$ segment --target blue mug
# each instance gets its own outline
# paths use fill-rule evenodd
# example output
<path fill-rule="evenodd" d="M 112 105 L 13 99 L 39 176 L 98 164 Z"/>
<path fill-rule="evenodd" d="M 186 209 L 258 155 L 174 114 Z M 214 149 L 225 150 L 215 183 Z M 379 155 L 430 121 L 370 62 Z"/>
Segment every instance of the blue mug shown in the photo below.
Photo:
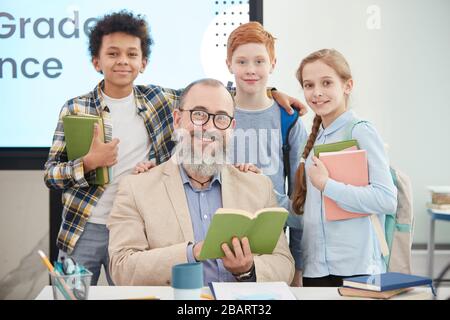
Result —
<path fill-rule="evenodd" d="M 203 264 L 199 262 L 200 263 L 187 263 L 175 265 L 172 268 L 172 286 L 174 290 L 174 300 L 200 300 L 201 296 L 201 292 L 203 287 Z"/>

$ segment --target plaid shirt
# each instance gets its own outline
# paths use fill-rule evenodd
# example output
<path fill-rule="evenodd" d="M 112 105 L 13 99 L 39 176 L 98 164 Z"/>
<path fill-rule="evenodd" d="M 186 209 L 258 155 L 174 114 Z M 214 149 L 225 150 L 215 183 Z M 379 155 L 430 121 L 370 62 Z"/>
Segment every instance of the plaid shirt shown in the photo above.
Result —
<path fill-rule="evenodd" d="M 67 115 L 85 114 L 98 115 L 102 116 L 105 130 L 105 142 L 112 141 L 112 129 L 111 120 L 101 93 L 103 80 L 88 94 L 74 98 L 66 102 L 61 110 L 47 161 L 45 165 L 45 183 L 49 188 L 62 189 L 63 214 L 62 221 L 57 240 L 57 246 L 64 251 L 71 254 L 78 240 L 81 235 L 93 209 L 105 190 L 103 186 L 89 184 L 95 177 L 95 170 L 85 174 L 81 158 L 69 161 L 67 157 L 63 123 L 62 118 Z M 134 93 L 137 109 L 145 124 L 150 142 L 149 160 L 154 159 L 159 164 L 169 159 L 174 144 L 172 140 L 173 124 L 172 112 L 182 91 L 161 88 L 157 86 L 150 85 L 148 86 L 134 86 Z"/>

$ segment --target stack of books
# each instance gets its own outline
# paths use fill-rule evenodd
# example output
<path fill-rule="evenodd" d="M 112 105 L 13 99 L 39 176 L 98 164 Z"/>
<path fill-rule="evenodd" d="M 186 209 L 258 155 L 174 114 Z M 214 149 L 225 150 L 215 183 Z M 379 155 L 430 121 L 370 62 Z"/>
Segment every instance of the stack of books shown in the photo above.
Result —
<path fill-rule="evenodd" d="M 343 283 L 343 287 L 338 288 L 338 292 L 342 296 L 362 298 L 387 299 L 395 298 L 402 299 L 421 300 L 432 299 L 434 292 L 431 278 L 399 273 L 389 272 L 376 275 L 352 277 L 344 279 Z M 422 286 L 429 286 L 431 289 L 415 289 Z"/>
<path fill-rule="evenodd" d="M 433 212 L 441 214 L 450 214 L 450 186 L 430 186 L 426 188 L 431 192 L 431 203 L 427 203 L 427 208 L 433 210 Z"/>

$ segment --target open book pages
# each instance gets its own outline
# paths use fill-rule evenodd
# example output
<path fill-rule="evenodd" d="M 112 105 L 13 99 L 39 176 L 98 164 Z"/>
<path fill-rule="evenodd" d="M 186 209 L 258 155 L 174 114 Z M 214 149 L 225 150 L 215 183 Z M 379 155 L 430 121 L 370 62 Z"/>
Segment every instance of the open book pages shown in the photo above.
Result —
<path fill-rule="evenodd" d="M 245 216 L 251 219 L 255 218 L 256 217 L 260 214 L 266 212 L 286 212 L 286 209 L 285 209 L 281 207 L 275 207 L 271 208 L 264 208 L 253 213 L 244 210 L 238 209 L 223 208 L 219 208 L 215 213 L 216 214 L 237 214 Z"/>

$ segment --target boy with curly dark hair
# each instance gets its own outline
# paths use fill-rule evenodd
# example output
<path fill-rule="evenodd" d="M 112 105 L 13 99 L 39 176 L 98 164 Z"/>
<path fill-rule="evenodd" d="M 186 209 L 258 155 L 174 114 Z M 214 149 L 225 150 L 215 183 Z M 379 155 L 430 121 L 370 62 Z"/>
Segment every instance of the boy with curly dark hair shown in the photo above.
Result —
<path fill-rule="evenodd" d="M 109 274 L 108 240 L 109 236 L 106 224 L 120 180 L 124 176 L 131 173 L 138 162 L 151 159 L 158 164 L 168 159 L 173 146 L 171 140 L 172 130 L 172 110 L 180 92 L 155 86 L 137 86 L 133 84 L 139 73 L 144 71 L 150 54 L 150 48 L 153 43 L 146 22 L 141 16 L 124 11 L 102 17 L 91 30 L 89 36 L 89 48 L 94 68 L 103 75 L 103 79 L 90 93 L 68 100 L 62 107 L 45 168 L 45 182 L 48 187 L 63 190 L 63 208 L 62 221 L 57 240 L 57 245 L 60 250 L 59 257 L 70 256 L 93 272 L 92 285 L 96 285 L 103 264 L 108 283 L 113 284 Z M 105 142 L 100 141 L 98 127 L 93 127 L 94 135 L 89 152 L 81 158 L 68 161 L 63 124 L 63 116 L 85 114 L 100 116 L 104 119 Z M 105 185 L 93 185 L 96 167 L 112 167 L 113 172 L 112 183 Z"/>

